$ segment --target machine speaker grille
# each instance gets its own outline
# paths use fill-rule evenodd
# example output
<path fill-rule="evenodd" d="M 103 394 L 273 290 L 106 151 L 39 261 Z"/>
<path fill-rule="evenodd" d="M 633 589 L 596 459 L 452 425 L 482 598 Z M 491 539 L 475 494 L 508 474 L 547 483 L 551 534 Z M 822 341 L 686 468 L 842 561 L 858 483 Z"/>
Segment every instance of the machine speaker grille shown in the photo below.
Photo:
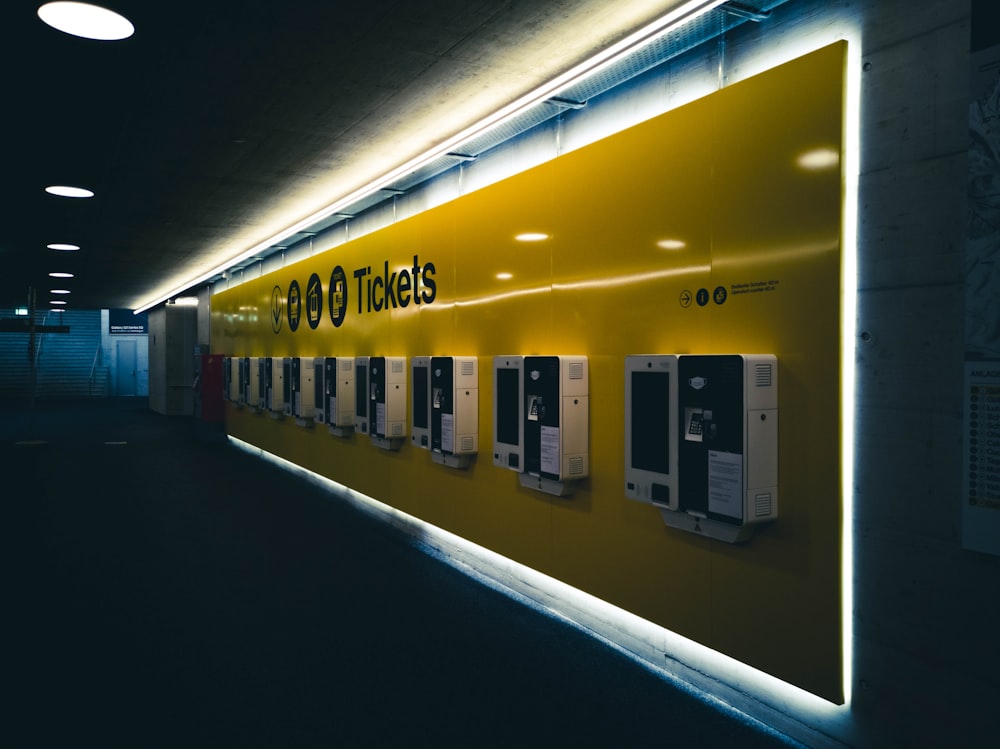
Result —
<path fill-rule="evenodd" d="M 769 517 L 772 513 L 772 493 L 763 493 L 755 495 L 755 517 L 759 518 L 764 517 Z"/>
<path fill-rule="evenodd" d="M 763 387 L 768 388 L 772 386 L 772 364 L 764 363 L 762 364 L 757 364 L 755 372 L 755 383 L 757 387 Z"/>
<path fill-rule="evenodd" d="M 584 376 L 584 366 L 582 362 L 570 362 L 568 369 L 568 376 L 570 380 L 581 380 Z"/>

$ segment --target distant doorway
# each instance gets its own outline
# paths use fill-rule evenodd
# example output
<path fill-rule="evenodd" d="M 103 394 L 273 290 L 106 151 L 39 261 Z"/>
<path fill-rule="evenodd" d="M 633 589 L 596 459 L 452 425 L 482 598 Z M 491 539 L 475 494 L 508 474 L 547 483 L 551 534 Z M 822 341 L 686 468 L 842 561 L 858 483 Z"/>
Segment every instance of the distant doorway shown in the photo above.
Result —
<path fill-rule="evenodd" d="M 116 396 L 135 396 L 137 392 L 137 349 L 135 340 L 116 341 Z"/>

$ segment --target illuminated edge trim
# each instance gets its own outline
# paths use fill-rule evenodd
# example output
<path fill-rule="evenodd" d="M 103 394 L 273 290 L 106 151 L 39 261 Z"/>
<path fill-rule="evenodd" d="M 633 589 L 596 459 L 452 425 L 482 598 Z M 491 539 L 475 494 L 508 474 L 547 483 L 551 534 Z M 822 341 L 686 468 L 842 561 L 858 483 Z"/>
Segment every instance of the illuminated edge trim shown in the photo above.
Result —
<path fill-rule="evenodd" d="M 858 256 L 858 201 L 860 170 L 860 104 L 861 74 L 860 43 L 849 37 L 845 77 L 844 170 L 844 184 L 842 268 L 843 298 L 841 385 L 842 477 L 841 501 L 842 505 L 842 581 L 843 683 L 845 705 L 851 705 L 852 699 L 854 662 L 854 543 L 855 523 L 854 500 L 855 448 Z"/>
<path fill-rule="evenodd" d="M 702 15 L 723 4 L 727 0 L 689 0 L 615 44 L 546 83 L 420 155 L 373 181 L 229 259 L 223 263 L 136 307 L 133 314 L 139 314 L 227 270 L 233 266 L 288 238 L 386 186 L 488 130 L 520 114 L 588 76 L 592 75 L 669 31 Z"/>

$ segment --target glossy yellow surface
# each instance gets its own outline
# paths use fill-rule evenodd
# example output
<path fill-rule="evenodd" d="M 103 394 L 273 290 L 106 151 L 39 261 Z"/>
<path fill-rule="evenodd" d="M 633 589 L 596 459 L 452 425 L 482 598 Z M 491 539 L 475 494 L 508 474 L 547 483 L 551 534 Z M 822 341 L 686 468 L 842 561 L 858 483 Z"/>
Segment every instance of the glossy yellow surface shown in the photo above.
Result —
<path fill-rule="evenodd" d="M 810 171 L 797 165 L 799 155 L 822 148 L 842 151 L 845 45 L 838 43 L 523 173 L 213 297 L 213 352 L 255 356 L 474 355 L 480 356 L 480 455 L 468 470 L 454 470 L 432 463 L 428 452 L 406 445 L 397 453 L 377 449 L 366 437 L 334 438 L 321 427 L 309 430 L 228 406 L 226 423 L 230 433 L 638 614 L 658 624 L 833 701 L 842 701 L 841 634 L 840 368 L 842 176 L 840 166 Z M 650 353 L 774 353 L 779 361 L 780 421 L 780 518 L 743 545 L 733 546 L 666 528 L 655 508 L 625 499 L 623 489 L 623 362 L 626 355 Z M 492 356 L 502 354 L 581 354 L 590 357 L 590 476 L 566 499 L 522 489 L 514 473 L 492 466 Z M 304 317 L 293 333 L 285 309 L 277 334 L 272 329 L 272 291 L 277 285 L 285 302 L 293 280 L 305 291 L 313 272 L 324 288 L 322 316 L 313 330 Z M 434 283 L 395 295 L 396 308 L 368 311 L 367 281 L 399 291 L 401 274 L 413 277 L 416 255 L 421 277 Z M 333 326 L 326 298 L 332 270 L 339 264 L 347 275 L 348 310 L 340 327 Z M 550 239 L 529 244 L 514 240 L 521 231 L 545 231 Z M 696 301 L 702 288 L 709 298 L 704 307 Z M 360 282 L 354 270 L 372 269 Z M 433 301 L 415 304 L 417 292 Z"/>

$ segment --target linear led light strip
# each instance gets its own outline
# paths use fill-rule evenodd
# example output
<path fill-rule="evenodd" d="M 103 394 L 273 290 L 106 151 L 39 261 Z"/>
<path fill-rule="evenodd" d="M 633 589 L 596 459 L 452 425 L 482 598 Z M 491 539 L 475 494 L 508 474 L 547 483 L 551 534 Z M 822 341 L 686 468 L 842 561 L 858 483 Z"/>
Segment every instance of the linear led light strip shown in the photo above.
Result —
<path fill-rule="evenodd" d="M 417 169 L 498 125 L 517 116 L 589 76 L 596 73 L 666 33 L 723 4 L 727 0 L 689 0 L 648 25 L 608 48 L 448 139 L 432 149 L 403 164 L 374 181 L 257 244 L 213 269 L 193 278 L 169 292 L 143 304 L 134 311 L 137 315 L 255 255 L 389 185 L 401 177 Z"/>

